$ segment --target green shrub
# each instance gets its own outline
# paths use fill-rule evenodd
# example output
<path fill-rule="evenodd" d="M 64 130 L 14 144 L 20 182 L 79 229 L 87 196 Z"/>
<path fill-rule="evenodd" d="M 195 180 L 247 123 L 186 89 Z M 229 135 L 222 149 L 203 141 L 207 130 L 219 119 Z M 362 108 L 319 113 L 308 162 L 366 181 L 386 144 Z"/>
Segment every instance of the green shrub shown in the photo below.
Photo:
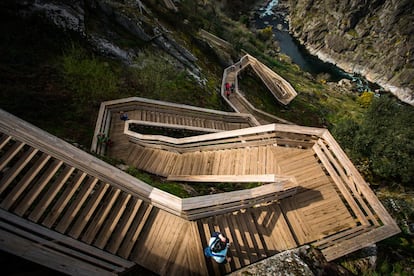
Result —
<path fill-rule="evenodd" d="M 367 108 L 371 103 L 374 97 L 374 93 L 370 91 L 364 91 L 357 99 L 357 101 L 362 107 Z"/>
<path fill-rule="evenodd" d="M 115 94 L 118 90 L 119 83 L 118 78 L 112 70 L 107 62 L 104 62 L 93 56 L 89 56 L 83 49 L 78 46 L 72 44 L 71 48 L 66 51 L 63 56 L 63 74 L 65 83 L 68 89 L 72 91 L 75 102 L 82 104 L 87 104 L 92 102 L 97 103 L 115 97 Z"/>
<path fill-rule="evenodd" d="M 271 39 L 273 35 L 273 31 L 272 26 L 268 26 L 263 29 L 259 30 L 258 34 L 258 38 L 262 40 L 262 41 L 266 41 Z"/>

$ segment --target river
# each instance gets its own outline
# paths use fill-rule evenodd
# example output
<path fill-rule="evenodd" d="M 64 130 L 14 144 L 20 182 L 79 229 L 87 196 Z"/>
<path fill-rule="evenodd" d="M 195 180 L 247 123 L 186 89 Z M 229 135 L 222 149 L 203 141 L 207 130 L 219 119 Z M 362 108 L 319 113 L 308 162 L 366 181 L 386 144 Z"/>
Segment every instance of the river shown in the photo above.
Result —
<path fill-rule="evenodd" d="M 310 73 L 315 76 L 319 74 L 328 74 L 329 76 L 328 81 L 332 81 L 336 82 L 342 79 L 348 79 L 356 83 L 358 91 L 374 90 L 379 87 L 375 84 L 371 83 L 359 75 L 353 75 L 348 73 L 331 63 L 324 62 L 317 57 L 309 53 L 289 32 L 289 24 L 286 18 L 288 10 L 278 7 L 279 1 L 277 0 L 268 1 L 267 5 L 258 9 L 254 14 L 255 29 L 262 29 L 270 25 L 272 28 L 275 40 L 277 41 L 280 48 L 280 52 L 289 56 L 293 63 L 297 64 L 302 70 Z"/>

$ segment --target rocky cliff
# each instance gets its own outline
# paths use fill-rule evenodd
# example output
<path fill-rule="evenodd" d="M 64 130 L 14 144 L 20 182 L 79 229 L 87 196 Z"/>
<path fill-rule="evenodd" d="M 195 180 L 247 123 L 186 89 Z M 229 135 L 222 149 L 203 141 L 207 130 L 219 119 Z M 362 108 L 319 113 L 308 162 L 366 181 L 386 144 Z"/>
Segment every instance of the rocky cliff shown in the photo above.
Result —
<path fill-rule="evenodd" d="M 403 101 L 414 106 L 414 5 L 412 0 L 348 0 L 344 1 L 328 0 L 287 0 L 290 10 L 290 27 L 292 32 L 308 49 L 311 53 L 326 61 L 332 62 L 347 71 L 361 74 L 371 81 L 377 83 L 394 94 Z"/>
<path fill-rule="evenodd" d="M 107 56 L 113 57 L 123 61 L 128 64 L 132 64 L 137 58 L 138 53 L 146 45 L 154 45 L 163 50 L 168 54 L 175 59 L 176 63 L 188 69 L 190 73 L 196 76 L 200 76 L 200 70 L 196 64 L 197 58 L 172 36 L 171 31 L 161 24 L 151 10 L 145 6 L 143 2 L 139 0 L 40 0 L 7 0 L 1 4 L 7 7 L 16 6 L 15 9 L 20 11 L 22 15 L 34 13 L 42 15 L 48 20 L 52 22 L 63 30 L 77 33 L 81 36 L 97 51 Z M 127 36 L 134 42 L 127 45 L 121 45 L 117 42 L 125 40 L 123 36 Z"/>

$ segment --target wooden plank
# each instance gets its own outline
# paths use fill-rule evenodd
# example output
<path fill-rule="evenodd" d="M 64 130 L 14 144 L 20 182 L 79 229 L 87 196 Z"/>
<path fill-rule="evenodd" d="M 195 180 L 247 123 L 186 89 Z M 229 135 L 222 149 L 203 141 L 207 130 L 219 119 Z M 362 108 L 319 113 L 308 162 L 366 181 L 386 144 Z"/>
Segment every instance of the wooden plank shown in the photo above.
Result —
<path fill-rule="evenodd" d="M 100 235 L 99 235 L 94 243 L 94 246 L 103 249 L 111 236 L 122 215 L 124 214 L 127 204 L 131 198 L 132 197 L 130 194 L 122 193 L 121 198 L 113 209 L 109 217 L 106 221 L 105 224 L 102 229 Z"/>
<path fill-rule="evenodd" d="M 114 254 L 117 252 L 121 244 L 136 216 L 140 207 L 143 202 L 139 199 L 133 198 L 130 205 L 127 207 L 127 211 L 126 212 L 122 217 L 120 222 L 117 226 L 115 230 L 116 235 L 113 236 L 110 240 L 106 248 L 108 251 Z"/>
<path fill-rule="evenodd" d="M 327 156 L 335 168 L 339 173 L 342 179 L 352 191 L 354 197 L 355 197 L 359 204 L 363 208 L 365 212 L 373 223 L 374 224 L 378 226 L 380 225 L 377 219 L 366 204 L 365 205 L 365 201 L 361 198 L 360 194 L 356 191 L 355 187 L 346 174 L 346 173 L 343 168 L 333 156 L 331 152 L 322 141 L 322 139 L 319 139 L 318 143 L 324 151 L 324 152 Z"/>
<path fill-rule="evenodd" d="M 254 247 L 258 255 L 258 258 L 261 259 L 267 257 L 263 243 L 258 230 L 256 227 L 256 223 L 255 223 L 253 214 L 251 210 L 247 210 L 247 214 L 245 218 L 246 219 L 245 223 L 248 229 L 248 234 L 249 232 L 252 237 L 252 241 L 254 245 Z"/>
<path fill-rule="evenodd" d="M 354 227 L 340 232 L 329 236 L 322 239 L 311 244 L 321 250 L 330 246 L 332 246 L 338 241 L 345 239 L 353 238 L 354 237 L 375 228 L 376 227 L 370 226 L 366 227 L 368 226 L 359 225 L 359 226 Z"/>
<path fill-rule="evenodd" d="M 13 204 L 14 204 L 24 191 L 32 182 L 33 180 L 36 176 L 43 168 L 52 156 L 46 154 L 42 154 L 42 155 L 36 162 L 26 173 L 20 181 L 16 184 L 12 190 L 8 195 L 3 201 L 0 206 L 2 208 L 7 210 L 11 208 Z"/>
<path fill-rule="evenodd" d="M 147 160 L 146 158 L 145 164 L 142 167 L 143 170 L 148 171 L 152 173 L 154 171 L 151 168 L 154 163 L 159 161 L 160 153 L 160 151 L 154 149 L 150 151 L 152 152 L 151 153 Z"/>
<path fill-rule="evenodd" d="M 46 217 L 42 223 L 42 225 L 47 226 L 45 227 L 51 228 L 53 224 L 54 224 L 61 214 L 69 201 L 71 200 L 72 196 L 76 191 L 83 181 L 87 175 L 87 174 L 81 171 L 78 171 L 74 178 L 71 182 L 66 185 L 62 193 L 62 194 L 51 209 L 52 210 Z"/>
<path fill-rule="evenodd" d="M 366 247 L 379 241 L 394 235 L 400 231 L 399 229 L 389 225 L 385 225 L 380 227 L 364 233 L 354 238 L 337 243 L 333 246 L 323 249 L 322 253 L 329 262 L 340 257 L 348 254 L 362 248 Z"/>
<path fill-rule="evenodd" d="M 90 199 L 80 215 L 76 220 L 73 227 L 72 228 L 69 232 L 70 236 L 76 239 L 80 236 L 85 227 L 88 223 L 107 190 L 110 188 L 109 184 L 105 183 L 103 183 L 93 194 L 91 199 Z"/>
<path fill-rule="evenodd" d="M 258 174 L 258 156 L 259 152 L 258 147 L 253 147 L 252 149 L 251 147 L 250 155 L 249 172 L 251 174 Z"/>
<path fill-rule="evenodd" d="M 347 202 L 354 213 L 358 218 L 363 225 L 369 225 L 369 223 L 365 216 L 346 187 L 345 186 L 341 179 L 325 155 L 317 144 L 315 144 L 313 148 L 313 149 L 320 159 L 329 173 L 332 178 L 333 178 L 335 183 Z"/>
<path fill-rule="evenodd" d="M 175 167 L 176 167 L 177 161 L 179 158 L 179 154 L 170 152 L 170 154 L 169 152 L 170 157 L 167 163 L 166 162 L 165 170 L 163 176 L 165 176 L 165 177 L 172 173 Z"/>
<path fill-rule="evenodd" d="M 265 174 L 266 164 L 266 146 L 262 146 L 258 147 L 259 152 L 258 153 L 258 163 L 257 165 L 258 169 L 257 173 L 260 174 Z"/>
<path fill-rule="evenodd" d="M 3 148 L 12 138 L 11 136 L 4 134 L 3 133 L 0 139 L 0 150 L 4 149 Z"/>
<path fill-rule="evenodd" d="M 187 262 L 190 267 L 191 272 L 194 272 L 194 274 L 206 275 L 208 272 L 203 254 L 200 254 L 201 251 L 202 253 L 204 248 L 202 241 L 201 241 L 196 222 L 190 221 L 192 222 L 187 222 L 190 224 L 189 229 L 190 233 L 188 234 L 192 237 L 194 237 L 192 241 L 188 240 L 190 249 L 187 253 L 187 255 L 188 253 Z"/>
<path fill-rule="evenodd" d="M 71 202 L 67 209 L 62 216 L 63 219 L 60 220 L 55 229 L 61 233 L 65 233 L 69 226 L 73 221 L 86 200 L 91 193 L 92 191 L 95 187 L 99 180 L 96 178 L 90 177 L 87 182 L 83 185 L 82 185 L 81 189 L 77 195 L 75 200 Z"/>
<path fill-rule="evenodd" d="M 246 209 L 242 214 L 238 214 L 238 220 L 239 229 L 241 234 L 244 239 L 244 243 L 246 246 L 246 250 L 249 257 L 250 262 L 253 263 L 259 260 L 259 255 L 257 246 L 258 245 L 253 242 L 252 233 L 247 225 L 249 221 L 250 214 L 246 212 Z"/>
<path fill-rule="evenodd" d="M 291 226 L 295 240 L 297 241 L 300 246 L 310 241 L 311 237 L 311 234 L 308 227 L 307 223 L 303 219 L 300 212 L 295 204 L 294 199 L 289 198 L 281 200 L 281 208 L 288 222 Z"/>
<path fill-rule="evenodd" d="M 162 262 L 158 261 L 154 258 L 144 258 L 145 262 L 152 267 L 157 266 L 161 266 L 160 273 L 164 274 L 165 269 L 167 269 L 168 263 L 173 262 L 175 266 L 188 266 L 185 260 L 186 251 L 189 249 L 183 251 L 181 247 L 182 239 L 186 239 L 186 242 L 194 242 L 192 238 L 188 239 L 188 223 L 180 218 L 173 215 L 167 213 L 168 220 L 165 220 L 161 228 L 166 230 L 159 232 L 158 236 L 154 242 L 148 243 L 148 248 L 151 252 L 151 254 L 158 256 L 163 256 L 164 261 Z M 181 254 L 176 251 L 182 252 Z"/>
<path fill-rule="evenodd" d="M 235 220 L 234 215 L 230 214 L 230 215 L 226 217 L 230 233 L 231 233 L 232 242 L 231 246 L 235 249 L 231 250 L 232 254 L 232 259 L 235 264 L 235 269 L 239 269 L 244 266 L 249 262 L 247 258 L 245 253 L 242 249 L 244 245 L 243 246 L 243 241 L 237 228 L 237 224 Z"/>
<path fill-rule="evenodd" d="M 63 162 L 59 160 L 54 160 L 50 165 L 47 170 L 43 173 L 41 177 L 34 185 L 27 194 L 23 198 L 19 204 L 14 211 L 17 215 L 23 216 L 30 207 L 41 192 L 49 182 L 55 175 L 56 173 L 63 164 Z"/>
<path fill-rule="evenodd" d="M 66 167 L 59 175 L 48 190 L 39 201 L 39 203 L 34 210 L 30 213 L 29 218 L 31 220 L 36 222 L 40 219 L 62 187 L 66 182 L 69 178 L 75 169 L 76 168 L 70 167 Z"/>
<path fill-rule="evenodd" d="M 169 175 L 167 178 L 168 181 L 177 181 L 200 182 L 258 182 L 269 183 L 287 179 L 291 179 L 290 177 L 278 176 L 271 174 L 262 174 L 260 175 Z"/>
<path fill-rule="evenodd" d="M 20 157 L 19 161 L 14 164 L 3 176 L 0 181 L 0 194 L 2 194 L 12 182 L 20 173 L 25 167 L 33 158 L 38 152 L 38 150 L 31 147 Z"/>
<path fill-rule="evenodd" d="M 378 216 L 384 224 L 396 226 L 394 219 L 392 218 L 384 207 L 369 187 L 369 186 L 364 180 L 355 167 L 346 155 L 339 145 L 327 130 L 322 136 L 328 144 L 337 157 L 341 160 L 341 163 L 347 171 L 349 175 L 351 175 L 359 190 L 361 194 L 363 194 L 370 206 Z"/>
<path fill-rule="evenodd" d="M 90 244 L 94 241 L 98 232 L 100 230 L 108 216 L 119 195 L 121 191 L 119 189 L 113 188 L 110 191 L 108 196 L 103 200 L 104 204 L 102 204 L 100 208 L 96 214 L 93 219 L 93 223 L 90 224 L 86 230 L 81 240 L 87 243 Z"/>
<path fill-rule="evenodd" d="M 1 156 L 0 161 L 0 171 L 2 171 L 13 158 L 14 157 L 17 155 L 20 150 L 24 147 L 25 143 L 19 142 L 21 141 L 16 141 L 8 150 L 8 151 Z"/>
<path fill-rule="evenodd" d="M 152 205 L 148 205 L 142 217 L 141 216 L 139 220 L 136 220 L 137 223 L 133 223 L 137 226 L 132 226 L 130 230 L 134 230 L 132 231 L 128 231 L 128 234 L 127 234 L 121 247 L 119 248 L 118 255 L 125 258 L 128 258 L 145 224 L 152 210 Z"/>
<path fill-rule="evenodd" d="M 136 251 L 131 255 L 132 259 L 140 260 L 140 262 L 146 266 L 151 267 L 155 266 L 152 256 L 155 255 L 164 257 L 164 260 L 157 265 L 162 267 L 167 262 L 168 256 L 168 249 L 169 245 L 165 243 L 168 242 L 165 238 L 165 233 L 174 232 L 176 227 L 177 227 L 174 222 L 174 217 L 168 213 L 161 210 L 157 210 L 148 222 L 147 222 L 149 226 L 143 234 L 142 238 L 136 246 Z M 160 273 L 160 271 L 158 270 L 155 272 Z M 164 226 L 168 225 L 168 227 Z"/>
<path fill-rule="evenodd" d="M 165 264 L 159 269 L 161 275 L 177 275 L 177 273 L 187 273 L 191 271 L 189 263 L 194 260 L 188 260 L 188 255 L 191 251 L 191 246 L 195 241 L 187 237 L 192 237 L 191 228 L 188 221 L 172 228 L 171 230 L 180 233 L 173 237 L 169 238 L 166 243 L 170 243 L 169 249 L 165 250 L 166 251 L 163 255 L 166 260 Z M 155 264 L 159 266 L 159 262 Z M 184 247 L 187 250 L 183 250 Z M 198 252 L 202 252 L 202 250 Z M 153 253 L 157 254 L 156 252 Z"/>

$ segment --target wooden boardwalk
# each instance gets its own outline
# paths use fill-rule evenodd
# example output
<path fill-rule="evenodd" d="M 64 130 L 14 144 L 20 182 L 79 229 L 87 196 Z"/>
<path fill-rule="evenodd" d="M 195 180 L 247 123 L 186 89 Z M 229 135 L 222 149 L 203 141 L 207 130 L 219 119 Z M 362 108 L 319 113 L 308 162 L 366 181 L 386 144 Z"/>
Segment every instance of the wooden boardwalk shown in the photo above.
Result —
<path fill-rule="evenodd" d="M 165 178 L 166 184 L 170 180 L 188 182 L 198 186 L 202 182 L 258 182 L 263 185 L 252 189 L 182 199 L 152 187 L 93 156 L 5 112 L 0 109 L 0 249 L 72 275 L 113 275 L 128 271 L 138 264 L 160 275 L 221 275 L 226 274 L 285 250 L 306 244 L 310 244 L 321 250 L 327 260 L 332 260 L 398 233 L 400 230 L 327 130 L 284 124 L 271 124 L 260 126 L 260 123 L 285 122 L 281 119 L 254 109 L 241 97 L 236 93 L 226 100 L 234 107 L 238 104 L 251 114 L 235 114 L 139 98 L 130 98 L 102 103 L 91 151 L 124 161 L 128 165 Z M 204 257 L 203 251 L 213 231 L 222 231 L 232 241 L 228 252 L 232 259 L 227 265 L 219 265 L 210 259 Z M 191 137 L 176 138 L 158 135 L 172 131 L 194 133 Z M 108 135 L 112 142 L 111 148 L 97 141 L 98 134 Z M 236 72 L 225 73 L 225 81 L 236 80 Z M 129 120 L 124 121 L 119 118 L 119 111 L 127 112 Z"/>

